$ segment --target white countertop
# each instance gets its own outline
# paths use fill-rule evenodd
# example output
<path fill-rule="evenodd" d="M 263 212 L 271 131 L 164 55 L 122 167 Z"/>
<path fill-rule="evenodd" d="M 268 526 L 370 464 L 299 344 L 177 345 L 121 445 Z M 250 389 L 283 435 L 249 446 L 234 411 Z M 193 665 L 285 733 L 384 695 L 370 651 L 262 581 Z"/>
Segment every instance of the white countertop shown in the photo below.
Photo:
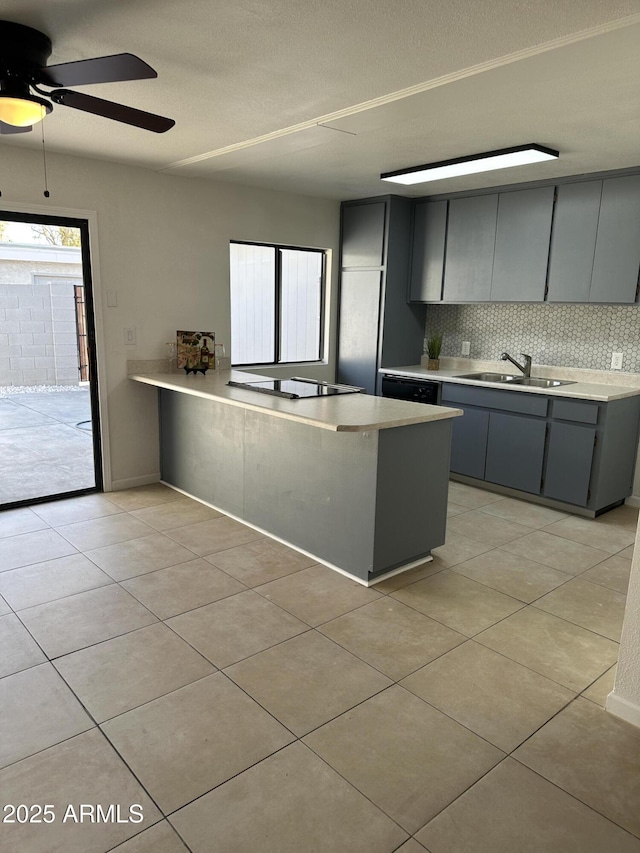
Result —
<path fill-rule="evenodd" d="M 226 385 L 230 378 L 237 381 L 248 381 L 266 378 L 260 375 L 234 370 L 219 373 L 195 374 L 166 373 L 136 374 L 129 376 L 131 380 L 160 388 L 201 397 L 211 400 L 334 431 L 364 431 L 391 428 L 446 419 L 462 415 L 459 409 L 384 398 L 365 394 L 354 393 L 321 398 L 304 398 L 291 400 Z"/>
<path fill-rule="evenodd" d="M 434 371 L 418 365 L 381 368 L 379 373 L 406 377 L 488 387 L 511 391 L 606 402 L 632 396 L 640 395 L 640 387 L 611 384 L 607 382 L 580 381 L 579 375 L 588 373 L 577 369 L 550 368 L 546 367 L 538 370 L 533 366 L 532 375 L 548 378 L 571 379 L 573 383 L 552 388 L 543 388 L 499 382 L 491 382 L 462 378 L 461 374 L 490 371 L 517 374 L 508 363 L 502 362 L 488 366 L 477 366 L 472 362 L 468 362 L 466 367 L 447 368 Z M 603 372 L 603 377 L 609 378 L 610 374 Z M 591 376 L 596 371 L 587 371 Z"/>

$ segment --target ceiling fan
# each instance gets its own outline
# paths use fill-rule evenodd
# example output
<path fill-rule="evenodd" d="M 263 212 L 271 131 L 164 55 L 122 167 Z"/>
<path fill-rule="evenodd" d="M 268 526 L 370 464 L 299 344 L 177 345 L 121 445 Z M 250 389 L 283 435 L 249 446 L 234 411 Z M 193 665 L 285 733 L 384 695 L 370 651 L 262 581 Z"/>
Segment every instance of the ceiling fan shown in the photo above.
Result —
<path fill-rule="evenodd" d="M 158 133 L 166 132 L 176 124 L 174 120 L 113 102 L 71 90 L 65 87 L 91 84 L 134 80 L 157 77 L 157 72 L 141 59 L 129 53 L 100 57 L 47 66 L 46 62 L 52 51 L 52 43 L 48 36 L 30 27 L 7 21 L 0 21 L 0 134 L 27 133 L 53 109 L 52 103 L 73 108 Z"/>

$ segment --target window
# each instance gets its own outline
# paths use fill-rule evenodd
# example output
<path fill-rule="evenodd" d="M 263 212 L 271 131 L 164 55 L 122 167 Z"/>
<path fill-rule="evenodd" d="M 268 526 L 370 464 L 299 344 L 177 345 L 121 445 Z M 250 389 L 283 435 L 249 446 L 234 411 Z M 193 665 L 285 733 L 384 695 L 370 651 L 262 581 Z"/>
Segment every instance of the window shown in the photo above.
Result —
<path fill-rule="evenodd" d="M 232 356 L 234 365 L 320 361 L 321 357 L 325 266 L 325 251 L 312 249 L 286 248 L 281 246 L 232 242 L 230 246 L 230 277 Z"/>

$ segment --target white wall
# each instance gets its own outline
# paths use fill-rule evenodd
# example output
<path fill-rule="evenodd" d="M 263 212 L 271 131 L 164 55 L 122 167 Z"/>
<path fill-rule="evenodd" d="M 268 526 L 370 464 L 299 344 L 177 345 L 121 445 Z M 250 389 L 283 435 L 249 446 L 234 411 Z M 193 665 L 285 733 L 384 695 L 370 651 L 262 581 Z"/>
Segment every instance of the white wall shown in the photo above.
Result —
<path fill-rule="evenodd" d="M 636 537 L 622 633 L 614 689 L 608 696 L 606 707 L 612 713 L 640 727 L 640 525 Z"/>
<path fill-rule="evenodd" d="M 336 293 L 339 223 L 339 202 L 157 174 L 143 169 L 48 153 L 47 160 L 50 199 L 44 200 L 41 153 L 2 144 L 1 205 L 6 212 L 27 205 L 40 213 L 59 208 L 96 212 L 96 232 L 91 235 L 97 295 L 100 300 L 99 345 L 103 353 L 103 394 L 107 401 L 108 429 L 102 439 L 109 442 L 110 472 L 114 488 L 147 481 L 158 472 L 158 441 L 155 391 L 127 380 L 126 360 L 165 358 L 166 342 L 174 339 L 176 329 L 213 329 L 219 342 L 230 343 L 229 285 L 229 239 L 282 243 L 330 249 L 333 257 L 330 291 Z M 315 375 L 330 380 L 334 377 L 336 298 L 330 304 L 327 364 L 315 370 Z M 136 327 L 137 345 L 124 346 L 124 327 Z M 106 291 L 117 291 L 117 307 L 106 307 Z"/>

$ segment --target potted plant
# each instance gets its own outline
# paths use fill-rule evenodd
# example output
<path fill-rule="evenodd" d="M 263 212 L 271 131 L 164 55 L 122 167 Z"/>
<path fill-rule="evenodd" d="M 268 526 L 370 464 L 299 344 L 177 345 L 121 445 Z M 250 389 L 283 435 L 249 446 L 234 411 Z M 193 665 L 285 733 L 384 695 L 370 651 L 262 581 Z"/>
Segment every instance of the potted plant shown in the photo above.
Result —
<path fill-rule="evenodd" d="M 441 351 L 443 338 L 442 333 L 434 333 L 427 339 L 428 370 L 439 370 L 439 359 Z"/>

